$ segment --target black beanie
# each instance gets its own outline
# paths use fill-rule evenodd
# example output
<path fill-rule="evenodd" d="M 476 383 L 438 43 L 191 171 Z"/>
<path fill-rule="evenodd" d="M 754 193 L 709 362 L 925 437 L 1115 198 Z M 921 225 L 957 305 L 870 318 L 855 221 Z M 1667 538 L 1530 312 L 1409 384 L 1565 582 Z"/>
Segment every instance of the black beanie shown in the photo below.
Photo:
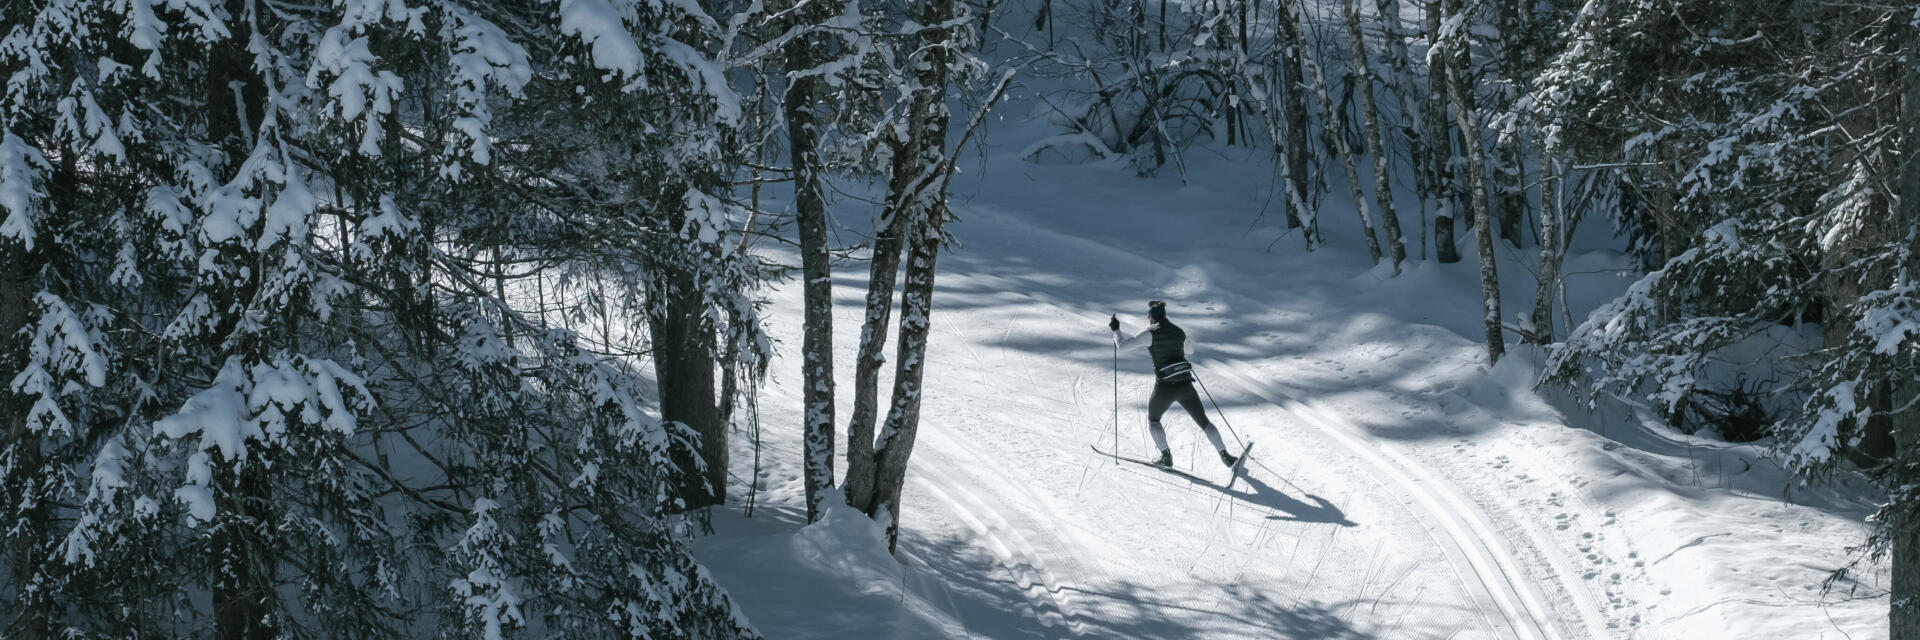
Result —
<path fill-rule="evenodd" d="M 1165 321 L 1165 303 L 1157 300 L 1149 302 L 1149 310 L 1148 314 L 1150 318 L 1156 321 Z"/>

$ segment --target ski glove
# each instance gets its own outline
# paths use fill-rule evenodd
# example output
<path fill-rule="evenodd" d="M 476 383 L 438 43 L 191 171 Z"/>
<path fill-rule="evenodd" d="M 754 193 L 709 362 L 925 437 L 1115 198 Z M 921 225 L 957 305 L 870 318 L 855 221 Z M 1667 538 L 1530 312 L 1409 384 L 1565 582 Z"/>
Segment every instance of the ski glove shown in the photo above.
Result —
<path fill-rule="evenodd" d="M 1111 331 L 1118 331 L 1120 326 L 1117 316 L 1110 315 L 1110 320 L 1108 324 Z"/>

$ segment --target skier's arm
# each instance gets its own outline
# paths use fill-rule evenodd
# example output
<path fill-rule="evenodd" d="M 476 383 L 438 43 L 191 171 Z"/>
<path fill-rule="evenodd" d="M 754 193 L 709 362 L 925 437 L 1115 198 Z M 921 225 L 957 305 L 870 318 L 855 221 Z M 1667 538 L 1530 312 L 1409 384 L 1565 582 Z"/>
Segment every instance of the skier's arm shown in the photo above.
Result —
<path fill-rule="evenodd" d="M 1149 333 L 1150 329 L 1143 329 L 1136 333 L 1129 334 L 1121 330 L 1117 318 L 1110 318 L 1109 326 L 1113 333 L 1120 349 L 1129 351 L 1144 347 L 1151 341 L 1141 339 Z"/>

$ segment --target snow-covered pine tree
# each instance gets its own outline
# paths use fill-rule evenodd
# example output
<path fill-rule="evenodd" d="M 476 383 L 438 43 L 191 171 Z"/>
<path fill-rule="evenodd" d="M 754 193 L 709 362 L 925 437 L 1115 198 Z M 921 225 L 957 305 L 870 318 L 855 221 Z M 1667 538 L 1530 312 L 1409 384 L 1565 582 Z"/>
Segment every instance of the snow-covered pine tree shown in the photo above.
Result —
<path fill-rule="evenodd" d="M 67 575 L 58 559 L 72 514 L 60 506 L 82 500 L 90 484 L 112 490 L 117 478 L 89 483 L 85 466 L 109 441 L 114 424 L 125 421 L 142 391 L 115 356 L 130 334 L 111 330 L 131 317 L 110 310 L 129 308 L 126 290 L 140 286 L 138 247 L 124 238 L 142 218 L 122 210 L 137 194 L 116 185 L 130 178 L 128 145 L 141 142 L 123 135 L 125 110 L 112 86 L 127 75 L 122 65 L 97 65 L 102 48 L 75 49 L 59 47 L 95 28 L 84 2 L 0 6 L 0 24 L 13 25 L 0 35 L 0 72 L 14 81 L 0 97 L 0 540 L 0 602 L 10 603 L 0 615 L 0 634 L 22 638 L 47 638 L 59 634 L 64 610 L 79 595 L 66 591 Z M 82 179 L 90 174 L 104 177 L 100 184 Z"/>
<path fill-rule="evenodd" d="M 1913 601 L 1920 592 L 1920 498 L 1911 489 L 1920 482 L 1920 9 L 1891 13 L 1900 52 L 1898 143 L 1899 167 L 1894 241 L 1903 233 L 1906 241 L 1898 245 L 1903 258 L 1888 293 L 1875 296 L 1863 317 L 1865 333 L 1876 338 L 1874 352 L 1885 357 L 1887 379 L 1892 382 L 1889 406 L 1896 409 L 1893 417 L 1894 467 L 1889 484 L 1897 489 L 1890 517 L 1882 520 L 1889 531 L 1880 537 L 1889 548 L 1894 577 L 1890 610 L 1890 637 L 1900 640 L 1920 639 L 1920 604 Z"/>
<path fill-rule="evenodd" d="M 538 87 L 632 86 L 640 60 L 690 105 L 721 97 L 699 51 L 659 28 L 693 21 L 688 8 L 577 0 L 551 5 L 365 2 L 301 5 L 250 2 L 104 3 L 78 1 L 9 7 L 0 63 L 13 80 L 0 103 L 0 254 L 13 277 L 0 293 L 31 296 L 27 347 L 0 360 L 9 388 L 3 409 L 10 455 L 8 491 L 35 491 L 12 520 L 7 583 L 29 592 L 5 621 L 10 635 L 154 635 L 387 637 L 428 633 L 736 637 L 753 634 L 677 540 L 663 517 L 675 455 L 694 440 L 647 417 L 638 370 L 530 317 L 513 275 L 582 261 L 538 240 L 581 230 L 568 210 L 539 209 L 546 159 L 496 133 L 540 130 L 539 122 L 498 122 L 499 106 Z M 724 226 L 724 210 L 682 193 L 683 234 L 704 240 Z M 689 148 L 663 145 L 635 155 L 664 164 Z M 609 108 L 582 95 L 575 116 Z M 18 490 L 13 473 L 51 480 Z"/>
<path fill-rule="evenodd" d="M 1915 18 L 1912 7 L 1790 1 L 1760 13 L 1741 3 L 1607 0 L 1583 6 L 1562 50 L 1539 80 L 1542 101 L 1567 123 L 1554 134 L 1578 163 L 1611 165 L 1651 211 L 1654 270 L 1581 324 L 1547 362 L 1550 380 L 1646 399 L 1670 414 L 1685 406 L 1695 391 L 1726 383 L 1716 360 L 1759 339 L 1791 352 L 1762 394 L 1784 398 L 1774 431 L 1783 458 L 1812 477 L 1854 460 L 1891 491 L 1870 548 L 1874 559 L 1893 552 L 1892 637 L 1913 638 L 1920 629 L 1913 532 L 1918 524 L 1912 447 L 1872 450 L 1872 436 L 1890 431 L 1896 444 L 1913 433 L 1917 406 L 1893 400 L 1901 384 L 1920 377 L 1914 353 L 1920 348 L 1920 314 L 1907 251 L 1916 228 L 1894 212 L 1910 204 L 1912 161 L 1899 154 L 1910 130 L 1900 124 L 1914 50 L 1903 34 Z"/>

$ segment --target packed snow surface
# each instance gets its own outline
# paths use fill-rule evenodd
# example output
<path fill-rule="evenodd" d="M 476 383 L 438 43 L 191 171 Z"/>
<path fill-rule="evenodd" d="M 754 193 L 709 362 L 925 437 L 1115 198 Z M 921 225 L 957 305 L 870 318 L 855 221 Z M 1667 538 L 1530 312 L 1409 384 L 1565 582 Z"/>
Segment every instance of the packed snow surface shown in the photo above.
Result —
<path fill-rule="evenodd" d="M 1171 174 L 1145 180 L 1115 165 L 1054 166 L 1022 161 L 1011 144 L 991 150 L 954 189 L 960 245 L 941 257 L 922 429 L 909 473 L 898 556 L 886 555 L 881 527 L 844 508 L 807 527 L 800 503 L 800 289 L 794 281 L 775 289 L 768 322 L 782 352 L 760 401 L 763 446 L 758 476 L 748 438 L 737 438 L 730 503 L 696 551 L 768 638 L 1885 638 L 1885 570 L 1868 568 L 1824 591 L 1822 583 L 1864 537 L 1872 493 L 1843 476 L 1839 487 L 1801 487 L 1756 447 L 1674 433 L 1626 401 L 1589 410 L 1533 383 L 1543 353 L 1521 346 L 1492 368 L 1480 343 L 1478 265 L 1428 262 L 1417 243 L 1402 274 L 1367 262 L 1352 211 L 1321 211 L 1328 246 L 1309 254 L 1281 218 L 1269 164 L 1238 149 L 1189 152 L 1190 184 Z M 1144 350 L 1114 353 L 1108 313 L 1138 332 L 1150 299 L 1160 299 L 1196 343 L 1196 369 L 1230 442 L 1257 441 L 1245 478 L 1234 483 L 1198 431 L 1177 407 L 1165 420 L 1180 476 L 1102 457 L 1090 445 L 1150 459 L 1144 405 L 1152 384 Z M 1627 262 L 1601 238 L 1581 238 L 1566 266 L 1574 322 L 1625 287 Z M 857 260 L 835 271 L 839 416 L 848 415 L 866 272 Z M 1499 247 L 1508 314 L 1523 316 L 1533 297 L 1532 253 Z M 850 197 L 837 211 L 840 243 L 852 242 L 868 213 Z M 1417 241 L 1418 203 L 1402 196 L 1403 224 Z M 760 486 L 753 517 L 743 518 L 748 479 Z M 795 255 L 765 248 L 774 259 L 797 264 Z"/>

